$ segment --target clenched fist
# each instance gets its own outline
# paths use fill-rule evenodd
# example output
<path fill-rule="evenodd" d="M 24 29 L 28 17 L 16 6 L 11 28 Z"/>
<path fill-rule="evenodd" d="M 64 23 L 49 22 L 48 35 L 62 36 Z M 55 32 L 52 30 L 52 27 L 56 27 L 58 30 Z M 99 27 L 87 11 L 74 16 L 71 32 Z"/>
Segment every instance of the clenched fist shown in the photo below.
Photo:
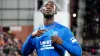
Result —
<path fill-rule="evenodd" d="M 42 35 L 46 30 L 37 30 L 31 34 L 33 35 L 31 36 L 36 36 L 34 37 L 38 36 L 38 37 Z"/>
<path fill-rule="evenodd" d="M 61 45 L 63 41 L 59 36 L 52 36 L 52 39 L 51 39 L 53 43 L 55 43 Z"/>

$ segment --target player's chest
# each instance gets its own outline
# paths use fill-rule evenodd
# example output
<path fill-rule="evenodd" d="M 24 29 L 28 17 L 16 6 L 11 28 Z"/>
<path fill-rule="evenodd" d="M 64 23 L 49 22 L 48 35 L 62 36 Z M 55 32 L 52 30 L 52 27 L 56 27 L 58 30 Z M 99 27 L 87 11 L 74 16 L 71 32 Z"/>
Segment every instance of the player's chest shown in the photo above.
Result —
<path fill-rule="evenodd" d="M 61 37 L 62 37 L 62 33 L 59 33 L 62 31 L 54 30 L 50 30 L 46 32 L 42 35 L 43 36 L 38 37 L 36 41 L 36 46 L 38 50 L 53 49 L 55 48 L 52 46 L 52 39 L 51 41 L 52 36 L 56 34 L 57 35 Z"/>
<path fill-rule="evenodd" d="M 39 37 L 37 37 L 37 41 L 40 41 L 51 40 L 52 36 L 57 35 L 62 38 L 64 33 L 62 30 L 54 29 L 50 29 L 52 30 L 48 30 L 47 32 L 43 32 L 45 33 L 43 34 Z"/>

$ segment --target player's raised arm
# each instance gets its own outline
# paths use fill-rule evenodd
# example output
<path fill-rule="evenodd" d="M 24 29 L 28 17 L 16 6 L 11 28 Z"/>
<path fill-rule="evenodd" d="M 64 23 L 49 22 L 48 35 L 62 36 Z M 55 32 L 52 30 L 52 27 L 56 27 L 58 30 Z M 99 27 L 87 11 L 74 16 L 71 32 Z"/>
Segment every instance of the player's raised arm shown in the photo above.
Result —
<path fill-rule="evenodd" d="M 82 50 L 79 44 L 75 38 L 74 37 L 71 31 L 69 31 L 71 30 L 66 28 L 64 31 L 65 31 L 64 34 L 65 34 L 63 38 L 63 41 L 61 45 L 70 53 L 75 56 L 82 56 Z"/>
<path fill-rule="evenodd" d="M 22 46 L 21 52 L 23 56 L 28 56 L 34 50 L 35 47 L 34 45 L 35 44 L 35 39 L 33 39 L 33 37 L 32 34 L 30 34 Z M 33 39 L 33 40 L 32 39 Z M 33 41 L 34 40 L 34 41 Z"/>

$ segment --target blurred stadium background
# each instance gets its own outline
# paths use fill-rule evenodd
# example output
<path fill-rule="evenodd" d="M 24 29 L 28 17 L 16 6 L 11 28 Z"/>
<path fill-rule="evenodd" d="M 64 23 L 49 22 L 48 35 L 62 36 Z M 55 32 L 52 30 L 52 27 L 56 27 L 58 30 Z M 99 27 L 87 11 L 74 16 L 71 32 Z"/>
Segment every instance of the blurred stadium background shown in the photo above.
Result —
<path fill-rule="evenodd" d="M 42 19 L 43 19 L 42 15 L 39 10 L 41 9 L 41 6 L 48 0 L 0 0 L 0 56 L 21 56 L 20 50 L 23 43 L 26 39 L 29 34 L 33 31 L 34 27 L 37 27 L 38 25 L 42 25 Z M 52 0 L 56 3 L 57 7 L 57 11 L 58 13 L 55 17 L 56 19 L 54 20 L 70 28 L 78 41 L 80 43 L 83 50 L 83 56 L 100 56 L 100 1 L 98 0 Z M 35 52 L 30 55 L 31 56 L 36 56 L 36 54 Z M 68 55 L 67 53 L 66 56 Z"/>

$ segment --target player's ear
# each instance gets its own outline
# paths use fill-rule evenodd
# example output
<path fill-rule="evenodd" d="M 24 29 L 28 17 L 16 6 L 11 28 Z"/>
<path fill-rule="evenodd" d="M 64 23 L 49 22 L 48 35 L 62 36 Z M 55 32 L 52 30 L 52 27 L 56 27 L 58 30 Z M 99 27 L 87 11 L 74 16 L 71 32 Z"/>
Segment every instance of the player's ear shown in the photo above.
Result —
<path fill-rule="evenodd" d="M 54 12 L 55 10 L 54 14 L 57 14 L 57 7 L 55 3 L 54 6 Z"/>
<path fill-rule="evenodd" d="M 41 8 L 40 11 L 42 14 L 44 9 L 42 8 Z"/>
<path fill-rule="evenodd" d="M 54 14 L 57 14 L 57 9 L 55 7 L 55 11 Z"/>
<path fill-rule="evenodd" d="M 39 9 L 41 10 L 39 11 L 43 13 L 43 9 Z"/>

